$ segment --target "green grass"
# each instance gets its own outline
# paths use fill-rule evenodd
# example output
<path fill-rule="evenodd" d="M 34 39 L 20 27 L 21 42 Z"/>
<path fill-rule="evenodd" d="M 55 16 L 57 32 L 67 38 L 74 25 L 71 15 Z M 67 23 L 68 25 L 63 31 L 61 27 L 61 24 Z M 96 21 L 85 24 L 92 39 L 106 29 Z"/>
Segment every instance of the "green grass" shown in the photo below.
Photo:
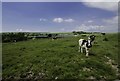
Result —
<path fill-rule="evenodd" d="M 2 78 L 2 43 L 0 43 L 0 78 Z"/>
<path fill-rule="evenodd" d="M 111 67 L 111 65 L 105 63 L 108 62 L 108 59 L 104 57 L 106 56 L 110 58 L 110 59 L 114 60 L 113 64 L 116 65 L 118 61 L 117 57 L 118 51 L 117 34 L 108 34 L 107 33 L 106 38 L 108 38 L 108 41 L 103 41 L 104 37 L 105 36 L 97 35 L 96 34 L 96 38 L 95 43 L 90 51 L 90 54 L 88 58 L 86 57 L 84 53 L 82 54 L 78 52 L 78 40 L 82 37 L 75 37 L 63 38 L 52 41 L 51 39 L 41 39 L 31 40 L 14 43 L 3 43 L 2 49 L 3 67 L 3 79 L 7 79 L 11 78 L 18 79 L 56 79 L 54 78 L 63 79 L 87 79 L 91 76 L 95 77 L 97 79 L 115 79 L 117 78 L 115 69 Z M 84 68 L 87 68 L 85 71 Z"/>

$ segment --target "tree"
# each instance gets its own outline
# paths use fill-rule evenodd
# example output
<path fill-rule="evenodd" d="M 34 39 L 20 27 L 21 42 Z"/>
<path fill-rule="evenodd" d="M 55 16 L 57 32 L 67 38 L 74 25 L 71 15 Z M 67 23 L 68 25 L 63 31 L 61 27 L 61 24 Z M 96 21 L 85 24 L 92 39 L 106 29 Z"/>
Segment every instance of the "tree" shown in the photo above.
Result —
<path fill-rule="evenodd" d="M 2 36 L 2 42 L 9 42 L 20 41 L 27 40 L 27 36 L 25 36 L 25 33 L 3 33 Z"/>
<path fill-rule="evenodd" d="M 51 38 L 52 36 L 52 34 L 48 34 L 48 36 L 46 37 Z"/>

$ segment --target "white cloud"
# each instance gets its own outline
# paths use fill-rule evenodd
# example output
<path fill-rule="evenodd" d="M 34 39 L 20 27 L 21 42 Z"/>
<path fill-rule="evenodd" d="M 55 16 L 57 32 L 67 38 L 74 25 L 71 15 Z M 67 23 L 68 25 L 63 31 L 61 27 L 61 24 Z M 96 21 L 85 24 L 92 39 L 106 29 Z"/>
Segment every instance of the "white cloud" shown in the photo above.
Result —
<path fill-rule="evenodd" d="M 82 24 L 83 25 L 76 26 L 75 30 L 78 31 L 84 31 L 97 32 L 118 32 L 118 16 L 115 16 L 107 19 L 103 19 L 101 23 L 103 24 L 101 25 L 97 25 L 94 23 L 92 23 L 96 25 L 91 25 L 91 22 L 90 24 L 86 23 Z"/>
<path fill-rule="evenodd" d="M 108 30 L 111 31 L 115 32 L 116 31 L 117 33 L 118 29 L 118 16 L 114 16 L 114 17 L 108 19 L 104 19 L 102 20 L 105 25 L 107 26 L 106 31 Z"/>
<path fill-rule="evenodd" d="M 33 30 L 31 31 L 32 30 L 22 29 L 16 29 L 16 32 L 33 32 Z"/>
<path fill-rule="evenodd" d="M 41 21 L 47 21 L 47 19 L 43 18 L 38 19 Z"/>
<path fill-rule="evenodd" d="M 103 30 L 105 26 L 101 25 L 89 25 L 83 24 L 81 25 L 76 27 L 75 30 L 78 31 L 99 31 Z"/>
<path fill-rule="evenodd" d="M 104 22 L 111 25 L 112 24 L 118 24 L 118 16 L 113 17 L 108 19 L 103 19 L 103 23 Z"/>
<path fill-rule="evenodd" d="M 68 22 L 74 22 L 74 20 L 72 19 L 66 19 L 63 21 Z"/>
<path fill-rule="evenodd" d="M 120 0 L 80 0 L 83 2 L 119 2 Z"/>
<path fill-rule="evenodd" d="M 22 30 L 23 29 L 18 30 L 21 32 Z"/>
<path fill-rule="evenodd" d="M 120 0 L 2 0 L 2 2 L 102 2 L 100 1 L 105 2 L 118 2 Z"/>
<path fill-rule="evenodd" d="M 89 19 L 88 23 L 92 23 L 94 21 L 90 20 Z"/>
<path fill-rule="evenodd" d="M 54 22 L 60 23 L 64 21 L 63 18 L 54 18 L 53 21 Z"/>
<path fill-rule="evenodd" d="M 84 0 L 87 2 L 84 2 L 82 3 L 85 5 L 89 7 L 103 9 L 104 10 L 113 11 L 117 11 L 118 9 L 118 3 L 116 2 L 105 2 L 102 0 L 98 0 L 98 2 L 88 2 L 87 1 L 88 0 Z"/>
<path fill-rule="evenodd" d="M 54 17 L 53 22 L 59 23 L 66 22 L 70 22 L 68 23 L 74 22 L 74 20 L 70 18 L 68 19 L 59 18 L 55 18 Z"/>
<path fill-rule="evenodd" d="M 20 29 L 16 29 L 17 32 L 22 32 L 24 30 Z"/>

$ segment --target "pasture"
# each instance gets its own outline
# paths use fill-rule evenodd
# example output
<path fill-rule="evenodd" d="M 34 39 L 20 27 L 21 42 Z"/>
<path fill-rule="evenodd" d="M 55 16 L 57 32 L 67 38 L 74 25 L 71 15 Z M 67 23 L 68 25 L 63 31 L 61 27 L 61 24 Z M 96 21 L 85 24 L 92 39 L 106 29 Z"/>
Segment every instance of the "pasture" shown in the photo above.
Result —
<path fill-rule="evenodd" d="M 78 50 L 78 41 L 80 38 L 84 38 L 86 39 L 88 37 L 84 36 L 82 37 L 81 35 L 76 37 L 72 37 L 60 38 L 56 40 L 46 39 L 39 39 L 24 41 L 22 41 L 14 43 L 3 43 L 2 48 L 2 56 L 3 68 L 2 66 L 3 76 L 2 74 L 3 79 L 50 79 L 99 79 L 108 79 L 110 80 L 119 78 L 118 75 L 117 71 L 118 55 L 118 39 L 117 34 L 107 34 L 104 36 L 100 34 L 96 34 L 96 38 L 94 43 L 93 46 L 90 51 L 90 56 L 89 54 L 88 59 L 85 55 L 85 53 L 79 53 Z M 102 40 L 106 37 L 109 40 Z"/>

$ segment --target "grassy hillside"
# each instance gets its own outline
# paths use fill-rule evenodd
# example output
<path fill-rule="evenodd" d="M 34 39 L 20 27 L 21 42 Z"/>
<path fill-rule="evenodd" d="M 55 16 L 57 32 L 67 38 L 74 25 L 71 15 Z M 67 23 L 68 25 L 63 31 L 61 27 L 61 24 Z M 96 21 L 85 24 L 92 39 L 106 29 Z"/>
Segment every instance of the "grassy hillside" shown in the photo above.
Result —
<path fill-rule="evenodd" d="M 94 44 L 91 50 L 90 49 L 90 54 L 88 58 L 86 57 L 84 53 L 82 54 L 78 52 L 78 41 L 80 38 L 84 38 L 86 39 L 88 37 L 79 37 L 81 36 L 75 37 L 71 37 L 58 39 L 53 41 L 50 39 L 41 39 L 31 40 L 14 43 L 3 43 L 2 49 L 3 53 L 2 58 L 3 56 L 3 79 L 8 79 L 12 78 L 17 79 L 114 79 L 118 78 L 117 75 L 117 69 L 118 55 L 117 57 L 118 51 L 118 41 L 117 34 L 107 34 L 106 36 L 98 35 L 96 35 L 96 39 Z M 106 37 L 108 40 L 103 41 L 103 39 Z"/>

